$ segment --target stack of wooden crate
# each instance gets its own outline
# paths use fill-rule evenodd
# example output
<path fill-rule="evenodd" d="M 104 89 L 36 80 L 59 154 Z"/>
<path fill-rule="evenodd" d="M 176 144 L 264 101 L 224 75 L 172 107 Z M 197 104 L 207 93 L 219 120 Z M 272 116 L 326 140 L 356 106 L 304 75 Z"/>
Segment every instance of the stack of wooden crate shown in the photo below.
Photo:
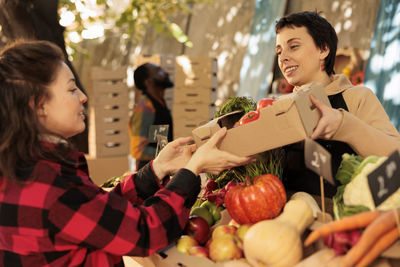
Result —
<path fill-rule="evenodd" d="M 190 136 L 193 129 L 209 121 L 215 113 L 215 108 L 217 81 L 217 64 L 216 60 L 208 57 L 192 57 L 191 56 L 176 56 L 175 69 L 175 77 L 174 98 L 173 109 L 174 131 L 174 138 L 185 136 Z"/>
<path fill-rule="evenodd" d="M 98 184 L 111 177 L 120 175 L 129 170 L 128 162 L 129 146 L 128 121 L 129 117 L 128 102 L 128 87 L 126 84 L 126 76 L 127 70 L 125 66 L 114 70 L 108 70 L 98 67 L 94 67 L 91 71 L 91 79 L 88 93 L 89 125 L 89 138 L 88 142 L 89 148 L 88 163 L 92 178 Z"/>

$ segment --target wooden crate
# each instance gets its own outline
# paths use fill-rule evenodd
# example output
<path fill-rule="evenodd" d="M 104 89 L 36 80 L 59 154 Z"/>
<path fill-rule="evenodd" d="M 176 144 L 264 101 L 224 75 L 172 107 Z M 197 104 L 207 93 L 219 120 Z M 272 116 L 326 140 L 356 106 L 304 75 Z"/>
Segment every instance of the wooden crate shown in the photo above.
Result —
<path fill-rule="evenodd" d="M 89 91 L 89 155 L 93 158 L 98 158 L 114 156 L 127 156 L 129 153 L 129 143 L 128 122 L 129 118 L 128 99 L 128 88 L 126 84 L 126 68 L 119 68 L 115 70 L 106 70 L 98 67 L 94 67 L 91 72 L 91 87 Z"/>

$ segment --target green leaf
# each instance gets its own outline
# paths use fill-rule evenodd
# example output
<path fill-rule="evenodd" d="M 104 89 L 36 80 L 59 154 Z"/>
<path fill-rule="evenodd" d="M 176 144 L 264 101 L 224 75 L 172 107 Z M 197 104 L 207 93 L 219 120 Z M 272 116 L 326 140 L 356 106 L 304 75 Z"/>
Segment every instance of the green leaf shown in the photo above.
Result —
<path fill-rule="evenodd" d="M 187 41 L 183 44 L 186 46 L 190 48 L 194 47 L 193 46 L 193 43 L 191 41 Z"/>
<path fill-rule="evenodd" d="M 170 30 L 172 34 L 178 42 L 183 43 L 185 43 L 189 41 L 188 37 L 187 36 L 182 30 L 179 25 L 178 25 L 175 23 L 170 23 L 169 26 Z"/>

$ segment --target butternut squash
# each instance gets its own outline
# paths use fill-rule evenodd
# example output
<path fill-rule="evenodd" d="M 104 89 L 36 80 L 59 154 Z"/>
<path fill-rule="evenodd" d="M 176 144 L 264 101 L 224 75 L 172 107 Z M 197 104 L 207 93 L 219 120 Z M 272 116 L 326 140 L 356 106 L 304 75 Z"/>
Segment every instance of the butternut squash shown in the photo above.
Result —
<path fill-rule="evenodd" d="M 289 198 L 292 199 L 302 199 L 306 201 L 309 205 L 313 211 L 313 214 L 314 218 L 317 218 L 317 214 L 322 212 L 316 201 L 310 194 L 305 192 L 300 191 L 295 193 Z"/>
<path fill-rule="evenodd" d="M 306 228 L 314 221 L 313 212 L 308 203 L 304 200 L 300 198 L 298 199 L 292 199 L 287 202 L 282 213 L 276 218 L 272 220 L 265 220 L 257 223 L 250 227 L 245 236 L 243 246 L 246 259 L 254 266 L 267 266 L 280 267 L 293 266 L 302 259 L 302 248 L 301 235 Z"/>

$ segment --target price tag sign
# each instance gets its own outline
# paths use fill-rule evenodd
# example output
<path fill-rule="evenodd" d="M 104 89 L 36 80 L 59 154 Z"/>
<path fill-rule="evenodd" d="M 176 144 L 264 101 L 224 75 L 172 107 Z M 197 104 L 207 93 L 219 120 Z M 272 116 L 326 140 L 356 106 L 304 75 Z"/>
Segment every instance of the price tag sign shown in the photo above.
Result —
<path fill-rule="evenodd" d="M 150 144 L 151 143 L 156 143 L 158 142 L 157 137 L 157 135 L 161 135 L 167 137 L 168 137 L 168 135 L 169 125 L 151 125 L 149 129 L 149 136 L 148 136 Z"/>
<path fill-rule="evenodd" d="M 323 177 L 326 180 L 333 185 L 336 185 L 332 175 L 331 164 L 331 155 L 326 149 L 316 142 L 309 138 L 306 137 L 304 147 L 305 159 L 305 163 L 306 167 Z"/>
<path fill-rule="evenodd" d="M 378 167 L 367 176 L 368 182 L 372 196 L 376 207 L 380 205 L 384 201 L 395 192 L 397 191 L 400 186 L 400 156 L 397 150 L 389 156 L 387 160 L 386 160 Z"/>

